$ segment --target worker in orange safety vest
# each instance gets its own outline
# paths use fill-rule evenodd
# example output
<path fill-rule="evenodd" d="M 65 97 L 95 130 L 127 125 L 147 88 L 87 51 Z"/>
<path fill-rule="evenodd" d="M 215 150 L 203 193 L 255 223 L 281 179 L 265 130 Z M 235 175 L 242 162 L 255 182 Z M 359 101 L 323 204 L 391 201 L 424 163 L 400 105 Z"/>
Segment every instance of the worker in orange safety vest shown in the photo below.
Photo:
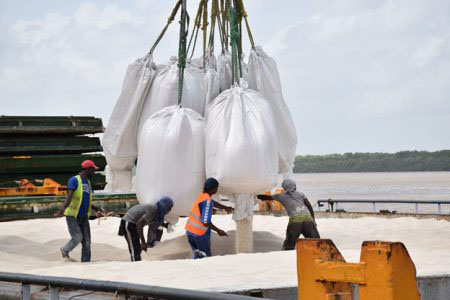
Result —
<path fill-rule="evenodd" d="M 211 221 L 214 206 L 215 207 L 222 209 L 224 209 L 230 214 L 234 208 L 225 206 L 211 199 L 211 196 L 217 193 L 219 185 L 219 182 L 213 178 L 208 178 L 205 182 L 203 192 L 199 195 L 193 204 L 192 209 L 185 228 L 188 241 L 193 251 L 193 258 L 197 259 L 211 256 L 211 230 L 216 231 L 219 236 L 228 236 L 226 232 L 216 227 Z"/>

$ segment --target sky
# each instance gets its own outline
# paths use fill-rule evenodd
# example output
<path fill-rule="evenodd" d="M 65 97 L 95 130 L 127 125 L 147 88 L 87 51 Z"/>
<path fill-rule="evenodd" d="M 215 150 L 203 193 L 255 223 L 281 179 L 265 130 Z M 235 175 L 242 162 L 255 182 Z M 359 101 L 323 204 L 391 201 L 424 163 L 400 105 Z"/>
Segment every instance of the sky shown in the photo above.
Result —
<path fill-rule="evenodd" d="M 320 154 L 354 152 L 393 152 L 405 150 L 434 150 L 450 149 L 450 1 L 436 0 L 344 0 L 337 1 L 313 0 L 244 0 L 255 42 L 276 59 L 282 80 L 284 96 L 293 117 L 298 133 L 297 154 Z M 0 0 L 0 115 L 83 115 L 101 117 L 106 125 L 119 94 L 127 65 L 146 54 L 165 24 L 176 0 L 83 1 L 27 0 Z M 174 22 L 155 52 L 155 61 L 166 63 L 171 55 L 177 55 L 178 23 Z M 193 20 L 198 0 L 188 0 L 188 9 Z M 249 44 L 244 34 L 245 50 L 248 56 Z"/>

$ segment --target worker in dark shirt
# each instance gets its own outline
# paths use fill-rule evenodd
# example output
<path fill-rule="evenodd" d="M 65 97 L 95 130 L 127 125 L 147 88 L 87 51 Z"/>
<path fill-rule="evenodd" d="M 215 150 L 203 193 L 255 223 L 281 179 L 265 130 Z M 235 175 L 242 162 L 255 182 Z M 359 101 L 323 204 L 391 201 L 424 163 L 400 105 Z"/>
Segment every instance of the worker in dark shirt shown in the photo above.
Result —
<path fill-rule="evenodd" d="M 173 206 L 173 200 L 168 197 L 163 197 L 155 204 L 138 204 L 129 209 L 127 213 L 123 217 L 120 224 L 119 235 L 124 236 L 128 246 L 131 258 L 131 261 L 140 261 L 142 250 L 147 251 L 148 241 L 146 242 L 143 232 L 143 227 L 148 226 L 148 238 L 152 237 L 157 238 L 157 231 L 160 226 L 167 226 L 167 223 L 164 223 L 164 218 L 171 210 Z"/>
<path fill-rule="evenodd" d="M 286 232 L 286 238 L 283 245 L 283 250 L 291 250 L 295 249 L 295 245 L 298 238 L 302 235 L 306 238 L 320 238 L 320 237 L 315 220 L 313 209 L 309 201 L 303 193 L 296 191 L 296 182 L 290 179 L 286 179 L 282 182 L 282 186 L 284 192 L 270 196 L 266 195 L 258 195 L 257 198 L 261 200 L 275 200 L 280 202 L 284 207 L 289 217 L 289 221 Z"/>

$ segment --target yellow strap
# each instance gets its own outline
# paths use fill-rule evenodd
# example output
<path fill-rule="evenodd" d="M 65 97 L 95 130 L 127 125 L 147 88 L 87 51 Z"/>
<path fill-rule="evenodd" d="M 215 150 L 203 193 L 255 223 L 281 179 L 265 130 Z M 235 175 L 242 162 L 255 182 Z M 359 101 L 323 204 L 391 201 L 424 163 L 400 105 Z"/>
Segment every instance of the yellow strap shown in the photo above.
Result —
<path fill-rule="evenodd" d="M 149 52 L 149 55 L 151 55 L 155 49 L 158 44 L 161 40 L 166 32 L 169 26 L 174 19 L 178 11 L 180 6 L 181 6 L 182 0 L 178 0 L 176 4 L 176 5 L 172 11 L 171 15 L 169 17 L 166 25 L 158 37 L 154 44 L 151 48 Z"/>
<path fill-rule="evenodd" d="M 246 11 L 242 0 L 237 0 L 238 2 L 238 3 L 240 14 L 244 19 L 247 31 L 252 48 L 256 47 L 255 46 L 253 36 L 251 31 L 250 28 L 248 20 L 248 15 Z"/>

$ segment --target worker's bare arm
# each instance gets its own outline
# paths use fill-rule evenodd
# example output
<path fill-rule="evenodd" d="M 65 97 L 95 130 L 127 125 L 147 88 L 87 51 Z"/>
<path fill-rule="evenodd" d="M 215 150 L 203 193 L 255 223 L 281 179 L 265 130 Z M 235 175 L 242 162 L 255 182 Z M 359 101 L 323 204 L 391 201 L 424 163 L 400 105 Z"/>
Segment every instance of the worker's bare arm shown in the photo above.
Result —
<path fill-rule="evenodd" d="M 63 210 L 64 210 L 68 207 L 69 207 L 70 204 L 73 196 L 74 191 L 69 189 L 66 198 L 65 202 L 63 206 Z"/>
<path fill-rule="evenodd" d="M 260 200 L 264 201 L 275 200 L 272 196 L 268 195 L 257 195 L 257 198 Z"/>
<path fill-rule="evenodd" d="M 314 220 L 315 220 L 314 212 L 312 206 L 307 198 L 306 199 L 305 197 L 304 202 L 308 209 L 310 213 Z"/>
<path fill-rule="evenodd" d="M 69 207 L 70 204 L 73 196 L 74 191 L 69 189 L 67 194 L 66 197 L 65 201 L 62 208 L 53 215 L 56 216 L 61 216 L 64 212 L 67 207 Z"/>
<path fill-rule="evenodd" d="M 222 230 L 216 227 L 213 223 L 209 223 L 205 224 L 203 223 L 205 226 L 218 233 L 219 236 L 228 236 L 225 231 Z"/>
<path fill-rule="evenodd" d="M 230 207 L 223 205 L 220 203 L 216 201 L 214 201 L 214 207 L 216 207 L 220 209 L 223 209 L 227 211 L 227 213 L 229 213 L 233 212 L 234 209 L 231 207 Z"/>

